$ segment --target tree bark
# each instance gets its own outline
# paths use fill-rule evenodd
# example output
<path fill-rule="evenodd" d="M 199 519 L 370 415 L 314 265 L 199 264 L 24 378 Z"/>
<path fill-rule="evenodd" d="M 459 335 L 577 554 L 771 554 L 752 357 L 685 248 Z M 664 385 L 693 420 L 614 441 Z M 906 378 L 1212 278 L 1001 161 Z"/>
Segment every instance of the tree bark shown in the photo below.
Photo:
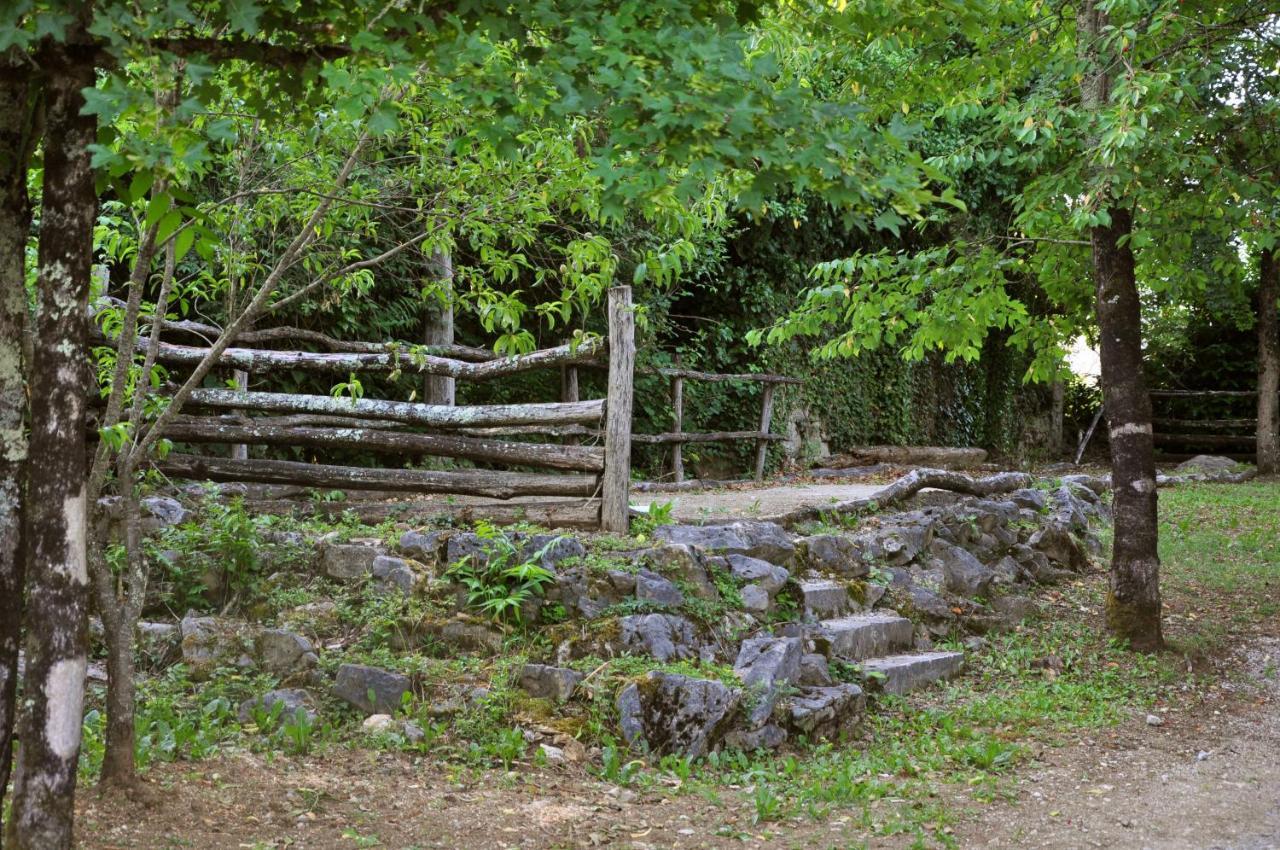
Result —
<path fill-rule="evenodd" d="M 1130 210 L 1118 206 L 1110 209 L 1111 225 L 1095 227 L 1091 233 L 1096 293 L 1096 309 L 1100 332 L 1100 357 L 1104 406 L 1108 420 L 1113 484 L 1114 538 L 1107 609 L 1108 622 L 1113 632 L 1141 652 L 1163 646 L 1159 576 L 1157 496 L 1151 402 L 1147 392 L 1143 368 L 1140 302 L 1135 277 L 1135 258 L 1126 241 L 1133 229 Z"/>
<path fill-rule="evenodd" d="M 430 266 L 434 275 L 442 290 L 439 301 L 428 306 L 424 327 L 424 344 L 428 346 L 452 346 L 454 341 L 453 282 L 453 268 L 452 257 L 448 252 L 437 251 L 433 254 Z M 443 375 L 429 374 L 423 378 L 423 401 L 428 404 L 454 406 L 456 397 L 456 383 L 454 377 Z"/>
<path fill-rule="evenodd" d="M 1268 475 L 1280 473 L 1280 305 L 1280 274 L 1275 253 L 1271 250 L 1262 250 L 1259 264 L 1258 315 L 1258 386 L 1257 409 L 1257 464 L 1259 474 Z"/>
<path fill-rule="evenodd" d="M 24 341 L 27 337 L 27 299 L 24 283 L 25 248 L 32 219 L 27 191 L 27 173 L 33 128 L 28 72 L 6 61 L 0 64 L 0 115 L 10 116 L 0 124 L 0 818 L 2 822 L 12 760 L 23 599 L 23 560 L 19 558 L 23 469 L 28 450 L 25 423 L 27 404 Z M 0 821 L 0 846 L 5 826 Z"/>
<path fill-rule="evenodd" d="M 31 432 L 27 466 L 28 498 L 23 520 L 23 553 L 28 569 L 26 668 L 20 734 L 22 744 L 15 774 L 10 846 L 19 850 L 52 850 L 71 847 L 78 754 L 80 749 L 87 654 L 86 612 L 88 603 L 86 473 L 84 414 L 88 391 L 86 321 L 96 202 L 88 146 L 95 141 L 95 118 L 80 114 L 85 102 L 80 92 L 96 83 L 89 50 L 58 46 L 41 55 L 45 73 L 44 167 L 34 322 L 35 355 L 31 370 Z"/>

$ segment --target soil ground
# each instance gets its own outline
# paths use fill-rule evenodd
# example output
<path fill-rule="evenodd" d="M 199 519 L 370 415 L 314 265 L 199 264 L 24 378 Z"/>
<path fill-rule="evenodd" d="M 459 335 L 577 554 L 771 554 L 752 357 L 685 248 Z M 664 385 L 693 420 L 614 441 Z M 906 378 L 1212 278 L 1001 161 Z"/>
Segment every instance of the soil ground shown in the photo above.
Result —
<path fill-rule="evenodd" d="M 728 789 L 716 799 L 664 788 L 635 793 L 595 779 L 581 764 L 545 769 L 522 764 L 511 772 L 443 768 L 434 762 L 386 752 L 333 750 L 320 757 L 269 761 L 246 752 L 197 763 L 159 765 L 150 772 L 144 792 L 134 800 L 88 793 L 81 796 L 81 848 L 350 848 L 354 847 L 543 848 L 709 848 L 755 846 L 777 848 L 908 847 L 905 837 L 868 838 L 859 823 L 838 813 L 821 822 L 804 817 L 762 826 L 753 824 L 755 806 L 742 790 Z M 1004 848 L 1152 848 L 1156 850 L 1265 850 L 1280 847 L 1280 684 L 1274 669 L 1280 662 L 1280 637 L 1263 637 L 1225 661 L 1218 684 L 1189 710 L 1170 707 L 1157 727 L 1141 717 L 1056 748 L 1044 748 L 1021 766 L 1000 801 L 978 806 L 962 787 L 942 785 L 961 813 L 952 829 L 957 846 Z"/>

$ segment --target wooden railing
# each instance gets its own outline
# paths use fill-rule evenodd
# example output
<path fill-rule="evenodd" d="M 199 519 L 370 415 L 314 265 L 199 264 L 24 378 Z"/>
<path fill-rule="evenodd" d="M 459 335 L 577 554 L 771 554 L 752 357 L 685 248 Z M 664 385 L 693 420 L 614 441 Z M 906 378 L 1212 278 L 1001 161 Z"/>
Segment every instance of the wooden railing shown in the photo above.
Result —
<path fill-rule="evenodd" d="M 803 383 L 800 379 L 771 374 L 727 374 L 709 373 L 677 368 L 657 368 L 651 371 L 670 378 L 670 392 L 673 408 L 673 431 L 654 435 L 632 434 L 633 442 L 672 445 L 672 472 L 676 484 L 684 480 L 683 446 L 689 443 L 724 442 L 751 440 L 757 444 L 753 479 L 760 482 L 763 478 L 769 442 L 785 439 L 782 435 L 771 433 L 772 418 L 775 390 L 778 385 Z M 710 432 L 687 432 L 683 430 L 684 417 L 685 381 L 704 382 L 754 382 L 763 384 L 758 431 Z"/>
<path fill-rule="evenodd" d="M 508 499 L 525 496 L 564 496 L 598 500 L 600 527 L 615 532 L 627 531 L 634 359 L 634 324 L 629 286 L 608 292 L 608 337 L 507 358 L 457 346 L 437 354 L 398 344 L 348 343 L 290 328 L 252 332 L 255 342 L 299 339 L 331 349 L 327 353 L 238 347 L 226 349 L 215 365 L 260 375 L 285 370 L 326 374 L 379 373 L 419 373 L 480 382 L 539 369 L 598 362 L 608 355 L 609 380 L 607 398 L 548 403 L 452 406 L 369 398 L 205 388 L 192 393 L 187 407 L 203 414 L 178 416 L 163 436 L 184 444 L 262 445 L 349 449 L 393 455 L 420 454 L 506 466 L 544 468 L 551 472 L 500 470 L 426 470 L 359 467 L 270 459 L 170 453 L 152 465 L 163 474 L 179 478 L 480 496 Z M 200 363 L 208 349 L 164 342 L 159 348 L 158 361 L 179 368 Z M 603 438 L 602 445 L 569 445 L 501 439 L 517 435 L 559 436 L 567 431 Z M 165 329 L 195 334 L 217 328 L 185 327 L 189 323 L 165 322 Z"/>
<path fill-rule="evenodd" d="M 645 369 L 669 379 L 675 424 L 671 433 L 632 434 L 635 362 L 634 317 L 629 286 L 608 291 L 608 337 L 507 358 L 463 345 L 429 349 L 400 343 L 350 342 L 296 328 L 272 328 L 245 333 L 215 361 L 218 367 L 259 376 L 288 370 L 331 375 L 420 373 L 467 381 L 486 381 L 546 368 L 561 369 L 561 401 L 541 403 L 455 406 L 370 398 L 205 387 L 192 392 L 185 412 L 175 418 L 162 436 L 182 445 L 279 446 L 360 451 L 391 456 L 422 455 L 486 463 L 509 469 L 426 470 L 349 466 L 249 457 L 244 449 L 229 457 L 172 452 L 152 465 L 173 478 L 298 485 L 309 487 L 479 496 L 506 499 L 528 496 L 578 497 L 597 501 L 600 528 L 625 533 L 628 526 L 632 443 L 670 445 L 675 481 L 684 480 L 683 448 L 686 444 L 746 440 L 756 443 L 754 479 L 762 480 L 769 444 L 784 437 L 770 433 L 775 389 L 801 380 L 772 374 L 716 374 L 677 368 Z M 727 382 L 763 383 L 758 431 L 688 432 L 683 429 L 685 382 Z M 208 349 L 166 342 L 159 345 L 157 361 L 179 369 L 201 363 Z M 579 367 L 608 368 L 607 387 L 604 398 L 579 399 Z M 166 321 L 163 330 L 198 337 L 216 336 L 220 329 L 198 323 Z M 248 345 L 298 340 L 327 351 L 280 350 Z"/>
<path fill-rule="evenodd" d="M 1236 449 L 1243 453 L 1253 452 L 1256 447 L 1257 418 L 1193 418 L 1156 415 L 1153 419 L 1153 439 L 1157 446 L 1189 449 L 1194 451 Z M 1257 390 L 1152 390 L 1149 394 L 1154 404 L 1166 400 L 1200 400 L 1228 402 L 1257 396 Z"/>

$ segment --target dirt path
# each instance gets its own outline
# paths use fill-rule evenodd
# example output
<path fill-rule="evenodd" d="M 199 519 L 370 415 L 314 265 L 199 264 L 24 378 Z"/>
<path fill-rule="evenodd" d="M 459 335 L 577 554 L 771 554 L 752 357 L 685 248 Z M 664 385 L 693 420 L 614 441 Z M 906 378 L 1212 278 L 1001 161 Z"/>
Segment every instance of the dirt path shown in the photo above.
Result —
<path fill-rule="evenodd" d="M 657 493 L 638 493 L 633 496 L 633 502 L 638 505 L 660 504 L 669 502 L 673 504 L 673 518 L 683 522 L 696 522 L 702 520 L 723 520 L 731 517 L 746 518 L 766 518 L 780 515 L 804 506 L 819 506 L 870 496 L 883 487 L 883 484 L 850 483 L 815 483 L 744 489 L 731 489 L 701 492 L 669 494 Z"/>
<path fill-rule="evenodd" d="M 1069 747 L 1041 752 L 1036 765 L 1019 778 L 1016 805 L 998 805 L 967 822 L 957 833 L 962 847 L 1021 848 L 1127 848 L 1161 850 L 1273 850 L 1280 847 L 1280 660 L 1280 638 L 1263 638 L 1240 651 L 1236 660 L 1241 681 L 1223 681 L 1208 702 L 1190 714 L 1171 705 L 1160 726 L 1149 725 L 1144 717 Z"/>

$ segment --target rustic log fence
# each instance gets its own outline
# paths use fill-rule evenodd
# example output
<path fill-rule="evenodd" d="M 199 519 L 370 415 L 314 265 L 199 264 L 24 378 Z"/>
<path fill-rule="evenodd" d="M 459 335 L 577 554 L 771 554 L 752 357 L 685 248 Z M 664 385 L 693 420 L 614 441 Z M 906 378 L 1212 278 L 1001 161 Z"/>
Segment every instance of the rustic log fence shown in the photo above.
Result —
<path fill-rule="evenodd" d="M 650 371 L 670 379 L 670 393 L 673 409 L 673 431 L 660 434 L 632 434 L 632 441 L 639 443 L 670 445 L 672 449 L 671 467 L 674 480 L 678 484 L 685 479 L 683 449 L 686 444 L 716 442 L 753 441 L 757 444 L 753 475 L 756 482 L 763 480 L 768 446 L 771 442 L 783 440 L 785 436 L 771 433 L 775 390 L 780 385 L 800 385 L 802 380 L 781 375 L 758 373 L 734 374 L 708 373 L 679 368 L 659 367 Z M 686 432 L 684 428 L 685 381 L 700 382 L 715 382 L 762 383 L 760 418 L 758 431 L 710 432 Z"/>
<path fill-rule="evenodd" d="M 327 375 L 415 373 L 478 383 L 541 369 L 560 370 L 561 401 L 540 403 L 455 405 L 297 393 L 252 391 L 242 388 L 202 388 L 191 392 L 184 411 L 167 426 L 163 436 L 184 446 L 223 445 L 232 447 L 232 457 L 172 452 L 152 462 L 157 471 L 175 478 L 343 489 L 478 496 L 501 499 L 540 496 L 581 498 L 597 506 L 600 528 L 625 533 L 629 518 L 631 451 L 634 443 L 671 445 L 676 481 L 684 479 L 682 451 L 684 444 L 746 440 L 756 443 L 755 479 L 762 479 L 768 444 L 784 437 L 770 433 L 775 388 L 801 381 L 780 375 L 707 373 L 678 368 L 645 369 L 669 379 L 675 408 L 674 431 L 661 434 L 632 433 L 635 362 L 634 318 L 630 287 L 615 287 L 608 292 L 607 338 L 582 340 L 510 358 L 459 345 L 429 347 L 395 343 L 348 342 L 295 327 L 247 331 L 217 358 L 217 367 L 258 376 L 295 371 Z M 737 432 L 684 432 L 684 386 L 687 381 L 763 383 L 759 430 Z M 491 464 L 499 469 L 433 470 L 347 466 L 249 457 L 235 449 L 250 445 L 349 450 L 387 455 L 423 455 Z M 207 348 L 166 342 L 158 344 L 156 360 L 173 368 L 194 367 L 206 356 Z M 608 369 L 605 398 L 580 399 L 579 367 Z M 216 337 L 218 328 L 191 321 L 165 321 L 163 330 L 199 337 Z M 306 351 L 251 347 L 256 344 L 297 341 L 328 350 Z"/>
<path fill-rule="evenodd" d="M 1257 390 L 1150 390 L 1150 396 L 1158 410 L 1163 407 L 1164 415 L 1157 414 L 1153 419 L 1153 436 L 1156 446 L 1162 450 L 1181 449 L 1193 452 L 1206 451 L 1224 452 L 1245 455 L 1255 453 L 1257 418 L 1193 418 L 1185 414 L 1178 416 L 1169 414 L 1166 402 L 1191 401 L 1229 403 L 1249 399 L 1256 399 Z"/>

